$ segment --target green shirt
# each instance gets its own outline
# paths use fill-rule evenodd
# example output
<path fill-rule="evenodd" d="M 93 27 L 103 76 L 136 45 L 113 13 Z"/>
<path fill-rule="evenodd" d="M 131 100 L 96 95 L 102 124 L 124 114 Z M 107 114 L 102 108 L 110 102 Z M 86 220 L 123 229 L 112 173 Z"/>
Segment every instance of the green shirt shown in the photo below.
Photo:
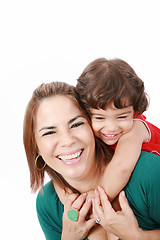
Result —
<path fill-rule="evenodd" d="M 140 228 L 147 230 L 160 229 L 160 157 L 154 154 L 142 151 L 138 162 L 134 170 L 128 183 L 124 189 L 130 205 L 138 221 Z M 43 191 L 40 191 L 38 195 L 36 204 L 37 208 L 37 213 L 40 224 L 47 240 L 61 240 L 62 224 L 63 206 L 58 197 L 51 182 L 49 182 L 44 186 Z"/>

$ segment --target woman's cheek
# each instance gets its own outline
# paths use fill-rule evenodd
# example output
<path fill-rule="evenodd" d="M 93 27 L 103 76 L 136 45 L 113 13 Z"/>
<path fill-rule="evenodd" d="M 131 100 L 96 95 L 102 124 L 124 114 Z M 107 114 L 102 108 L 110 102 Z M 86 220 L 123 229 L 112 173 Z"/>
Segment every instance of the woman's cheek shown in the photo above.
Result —
<path fill-rule="evenodd" d="M 39 142 L 38 146 L 40 153 L 42 156 L 48 157 L 52 155 L 53 155 L 54 151 L 55 151 L 55 147 L 56 145 L 54 141 L 50 139 L 43 139 Z"/>
<path fill-rule="evenodd" d="M 94 140 L 94 134 L 90 126 L 87 126 L 87 129 L 85 129 L 85 131 L 84 131 L 84 136 L 86 134 L 86 138 L 87 138 L 89 143 L 91 142 L 92 144 L 95 143 L 95 140 Z M 87 133 L 87 134 L 86 133 Z"/>

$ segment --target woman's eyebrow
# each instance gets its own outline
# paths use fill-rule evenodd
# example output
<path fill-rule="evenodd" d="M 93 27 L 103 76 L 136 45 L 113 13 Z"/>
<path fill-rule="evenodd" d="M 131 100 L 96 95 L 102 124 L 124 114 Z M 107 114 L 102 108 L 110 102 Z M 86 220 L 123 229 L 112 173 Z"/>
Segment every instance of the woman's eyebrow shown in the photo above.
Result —
<path fill-rule="evenodd" d="M 39 132 L 43 130 L 49 130 L 53 129 L 51 130 L 58 128 L 55 126 L 45 126 L 47 127 L 42 127 L 39 131 Z M 68 124 L 70 124 L 79 118 L 85 118 L 81 115 L 79 115 L 69 120 Z"/>
<path fill-rule="evenodd" d="M 56 129 L 56 127 L 54 126 L 45 126 L 47 127 L 42 127 L 39 131 L 39 132 L 43 130 L 45 130 Z"/>
<path fill-rule="evenodd" d="M 79 118 L 84 118 L 84 116 L 83 115 L 79 115 L 75 117 L 70 120 L 69 120 L 68 124 L 70 124 Z"/>

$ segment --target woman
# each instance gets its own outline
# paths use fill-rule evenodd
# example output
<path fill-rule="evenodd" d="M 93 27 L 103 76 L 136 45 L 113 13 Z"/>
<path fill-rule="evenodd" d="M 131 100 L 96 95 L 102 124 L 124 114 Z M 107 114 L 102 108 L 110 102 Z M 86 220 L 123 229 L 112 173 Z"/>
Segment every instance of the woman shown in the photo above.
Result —
<path fill-rule="evenodd" d="M 111 152 L 99 142 L 95 141 L 93 133 L 90 126 L 90 122 L 80 101 L 74 87 L 64 83 L 55 83 L 44 84 L 35 90 L 27 108 L 24 123 L 24 143 L 31 176 L 31 188 L 35 191 L 41 186 L 43 186 L 44 178 L 44 173 L 47 172 L 51 178 L 51 182 L 44 186 L 37 196 L 37 212 L 41 226 L 47 239 L 63 239 L 74 239 L 78 240 L 85 239 L 107 239 L 107 233 L 101 226 L 96 224 L 101 220 L 97 217 L 96 222 L 91 212 L 92 206 L 92 198 L 86 195 L 87 192 L 96 188 L 101 185 L 104 170 L 107 166 L 107 164 L 111 158 Z M 132 236 L 136 235 L 139 231 L 138 225 L 134 225 Z M 160 235 L 159 231 L 153 231 L 153 239 Z M 127 231 L 123 230 L 124 238 Z M 115 228 L 119 229 L 118 224 Z"/>
<path fill-rule="evenodd" d="M 40 222 L 45 233 L 47 239 L 61 239 L 61 231 L 63 238 L 72 239 L 82 239 L 86 237 L 90 229 L 96 224 L 93 218 L 86 221 L 85 218 L 91 206 L 91 197 L 84 203 L 86 196 L 82 194 L 80 197 L 76 194 L 70 196 L 70 200 L 68 200 L 68 188 L 75 192 L 85 193 L 88 191 L 97 187 L 101 183 L 102 173 L 106 161 L 108 161 L 111 154 L 108 152 L 105 157 L 100 145 L 96 142 L 97 152 L 97 157 L 95 153 L 95 141 L 93 133 L 86 115 L 79 105 L 79 100 L 74 88 L 64 83 L 53 83 L 41 85 L 34 93 L 26 111 L 24 126 L 24 142 L 31 175 L 31 187 L 35 192 L 39 187 L 43 185 L 45 170 L 52 179 L 53 185 L 49 184 L 43 189 L 43 193 L 40 192 L 37 201 L 37 208 Z M 40 214 L 41 206 L 52 194 L 52 198 L 57 200 L 56 191 L 64 204 L 63 229 L 61 230 L 61 219 L 57 226 L 49 226 L 49 220 L 46 227 L 45 214 Z M 79 216 L 79 220 L 76 224 L 70 221 L 65 213 L 72 207 L 79 210 L 83 204 Z M 60 206 L 60 214 L 62 217 L 62 211 L 63 206 Z M 56 206 L 53 206 L 53 214 L 55 211 Z M 94 236 L 95 232 L 89 234 Z M 78 227 L 75 231 L 73 227 Z M 79 237 L 75 238 L 76 234 Z M 55 187 L 56 192 L 53 191 Z M 44 200 L 42 200 L 44 193 Z"/>

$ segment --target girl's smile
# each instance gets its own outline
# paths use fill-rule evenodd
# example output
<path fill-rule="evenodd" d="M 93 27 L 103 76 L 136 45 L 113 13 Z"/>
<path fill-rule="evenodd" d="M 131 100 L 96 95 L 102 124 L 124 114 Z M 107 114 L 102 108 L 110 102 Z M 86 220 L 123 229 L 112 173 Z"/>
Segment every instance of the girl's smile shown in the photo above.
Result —
<path fill-rule="evenodd" d="M 120 109 L 116 108 L 112 102 L 111 104 L 104 109 L 91 109 L 92 125 L 95 135 L 98 137 L 108 145 L 112 145 L 116 143 L 122 135 L 130 131 L 133 125 L 133 117 L 134 113 L 133 106 L 123 107 L 125 108 Z"/>

